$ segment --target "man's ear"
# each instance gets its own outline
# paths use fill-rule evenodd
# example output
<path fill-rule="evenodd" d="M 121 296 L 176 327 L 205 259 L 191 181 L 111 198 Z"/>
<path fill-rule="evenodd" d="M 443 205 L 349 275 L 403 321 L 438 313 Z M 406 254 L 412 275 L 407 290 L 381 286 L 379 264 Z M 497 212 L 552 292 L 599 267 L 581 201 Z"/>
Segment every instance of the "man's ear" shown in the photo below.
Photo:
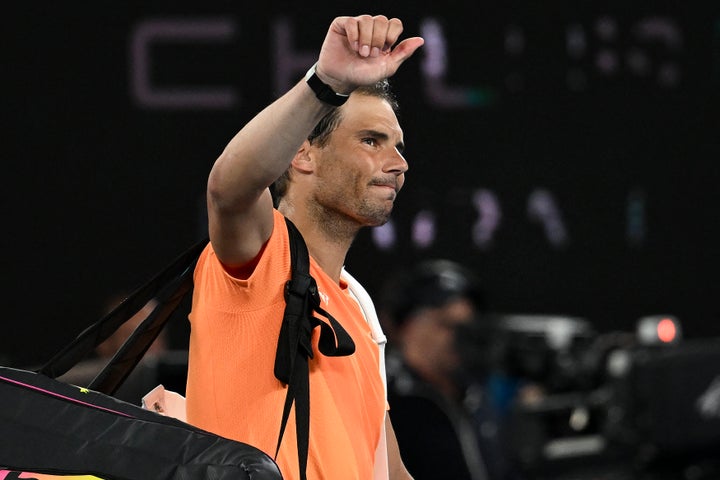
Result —
<path fill-rule="evenodd" d="M 291 163 L 292 167 L 300 173 L 311 173 L 314 171 L 315 167 L 314 157 L 316 153 L 314 148 L 307 139 L 302 144 L 296 153 Z"/>

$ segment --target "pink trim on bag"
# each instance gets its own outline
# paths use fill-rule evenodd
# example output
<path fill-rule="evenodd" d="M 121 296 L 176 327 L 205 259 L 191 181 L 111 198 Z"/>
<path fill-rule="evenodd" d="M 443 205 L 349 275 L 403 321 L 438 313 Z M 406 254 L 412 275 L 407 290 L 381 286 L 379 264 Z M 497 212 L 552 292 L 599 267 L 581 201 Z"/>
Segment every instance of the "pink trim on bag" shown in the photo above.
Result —
<path fill-rule="evenodd" d="M 115 414 L 130 418 L 134 418 L 131 415 L 89 403 L 78 400 L 71 397 L 64 396 L 48 390 L 42 389 L 38 387 L 0 376 L 0 379 L 13 384 L 38 391 L 42 393 L 85 406 Z"/>

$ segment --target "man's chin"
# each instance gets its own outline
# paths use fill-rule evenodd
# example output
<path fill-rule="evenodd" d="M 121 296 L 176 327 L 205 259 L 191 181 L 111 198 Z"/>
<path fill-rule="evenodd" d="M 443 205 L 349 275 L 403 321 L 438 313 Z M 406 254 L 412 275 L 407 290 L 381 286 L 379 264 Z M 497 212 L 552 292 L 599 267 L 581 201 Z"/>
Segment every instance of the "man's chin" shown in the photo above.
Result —
<path fill-rule="evenodd" d="M 391 217 L 390 213 L 380 216 L 376 216 L 368 219 L 367 226 L 374 227 L 378 227 L 384 225 L 389 221 Z"/>
<path fill-rule="evenodd" d="M 364 220 L 362 222 L 365 226 L 374 227 L 385 225 L 390 220 L 393 207 L 393 202 L 387 202 L 381 206 L 377 205 L 370 208 L 364 208 L 359 210 L 360 217 Z"/>

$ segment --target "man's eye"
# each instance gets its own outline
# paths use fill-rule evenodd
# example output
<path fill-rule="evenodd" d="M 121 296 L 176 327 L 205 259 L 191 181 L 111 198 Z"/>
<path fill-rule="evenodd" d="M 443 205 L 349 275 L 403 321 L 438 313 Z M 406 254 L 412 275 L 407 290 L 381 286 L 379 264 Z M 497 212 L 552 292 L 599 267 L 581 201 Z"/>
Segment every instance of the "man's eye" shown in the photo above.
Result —
<path fill-rule="evenodd" d="M 364 138 L 362 141 L 367 144 L 371 146 L 375 146 L 377 143 L 376 139 L 374 138 L 368 137 L 370 138 Z"/>

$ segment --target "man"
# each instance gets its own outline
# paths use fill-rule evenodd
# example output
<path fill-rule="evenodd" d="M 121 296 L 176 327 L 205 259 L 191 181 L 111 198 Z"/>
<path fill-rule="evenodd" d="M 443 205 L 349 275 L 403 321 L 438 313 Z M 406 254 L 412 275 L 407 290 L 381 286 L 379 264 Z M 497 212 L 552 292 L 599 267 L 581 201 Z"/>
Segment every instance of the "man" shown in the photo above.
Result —
<path fill-rule="evenodd" d="M 489 336 L 480 344 L 474 343 L 483 326 L 481 316 L 486 310 L 484 295 L 479 279 L 473 272 L 455 262 L 443 259 L 422 261 L 407 272 L 402 272 L 388 279 L 380 306 L 381 318 L 389 324 L 393 349 L 388 358 L 388 395 L 393 414 L 397 439 L 402 446 L 405 464 L 414 473 L 416 480 L 443 478 L 459 480 L 511 479 L 504 464 L 499 435 L 499 417 L 485 385 L 485 359 L 477 357 L 488 353 Z M 468 337 L 473 337 L 473 343 L 466 344 Z"/>
<path fill-rule="evenodd" d="M 302 81 L 256 116 L 231 140 L 212 168 L 208 181 L 209 247 L 201 256 L 195 274 L 187 397 L 187 421 L 212 432 L 250 444 L 274 456 L 286 390 L 272 373 L 284 305 L 283 288 L 290 275 L 288 235 L 283 216 L 293 221 L 303 236 L 311 257 L 310 272 L 318 284 L 322 308 L 338 319 L 355 341 L 355 353 L 345 357 L 327 357 L 317 353 L 317 330 L 313 334 L 313 357 L 310 361 L 310 432 L 307 474 L 309 479 L 410 479 L 403 465 L 386 408 L 379 347 L 382 337 L 369 325 L 349 288 L 350 278 L 343 270 L 346 253 L 360 228 L 386 223 L 408 167 L 402 155 L 403 135 L 388 95 L 377 83 L 393 75 L 424 41 L 416 36 L 397 43 L 403 28 L 399 19 L 364 16 L 335 18 L 329 29 L 316 64 Z M 298 479 L 298 460 L 293 413 L 276 459 L 285 478 Z M 276 211 L 268 187 L 280 176 Z"/>

